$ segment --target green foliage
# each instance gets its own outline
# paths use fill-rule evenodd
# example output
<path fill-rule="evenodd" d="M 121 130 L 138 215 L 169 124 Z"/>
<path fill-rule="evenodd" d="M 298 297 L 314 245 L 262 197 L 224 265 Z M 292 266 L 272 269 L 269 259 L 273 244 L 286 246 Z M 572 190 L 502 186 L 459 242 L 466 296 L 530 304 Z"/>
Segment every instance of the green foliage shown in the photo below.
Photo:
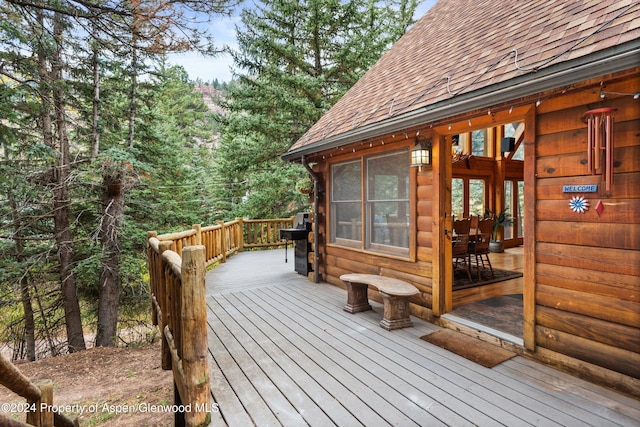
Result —
<path fill-rule="evenodd" d="M 331 0 L 316 0 L 296 1 L 286 0 L 262 4 L 254 8 L 243 10 L 241 17 L 245 30 L 237 34 L 239 49 L 231 52 L 237 67 L 245 71 L 226 90 L 226 101 L 222 103 L 227 113 L 219 118 L 222 123 L 222 136 L 216 152 L 215 175 L 225 186 L 218 187 L 216 193 L 225 210 L 244 216 L 255 217 L 259 214 L 281 217 L 296 211 L 308 209 L 308 200 L 291 190 L 306 171 L 298 165 L 294 168 L 283 164 L 279 159 L 378 59 L 405 31 L 411 23 L 417 2 L 403 0 L 384 3 Z"/>
<path fill-rule="evenodd" d="M 494 212 L 487 208 L 484 215 L 485 218 L 490 218 L 494 220 L 493 224 L 492 233 L 492 240 L 497 241 L 499 231 L 501 227 L 507 226 L 513 224 L 513 220 L 512 216 L 508 212 L 508 208 L 506 208 L 498 213 Z"/>

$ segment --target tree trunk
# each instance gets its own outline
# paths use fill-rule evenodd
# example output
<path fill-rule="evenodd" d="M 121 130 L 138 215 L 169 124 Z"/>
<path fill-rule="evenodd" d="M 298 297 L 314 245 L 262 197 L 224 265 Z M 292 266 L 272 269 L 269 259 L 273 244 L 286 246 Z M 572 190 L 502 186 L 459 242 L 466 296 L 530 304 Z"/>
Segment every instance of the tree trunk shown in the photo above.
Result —
<path fill-rule="evenodd" d="M 23 306 L 25 327 L 25 334 L 26 356 L 27 360 L 32 361 L 36 360 L 35 349 L 35 325 L 33 309 L 31 299 L 27 272 L 25 271 L 20 280 L 21 301 Z M 23 263 L 25 259 L 24 252 L 24 244 L 22 234 L 22 225 L 16 202 L 11 191 L 8 196 L 11 207 L 13 224 L 14 224 L 14 233 L 13 237 L 16 249 L 16 258 L 19 263 Z"/>
<path fill-rule="evenodd" d="M 98 324 L 96 340 L 96 346 L 112 346 L 116 343 L 119 299 L 121 291 L 121 280 L 119 268 L 120 262 L 120 251 L 119 244 L 120 226 L 124 212 L 124 205 L 123 184 L 125 173 L 122 166 L 116 165 L 114 169 L 108 168 L 103 177 L 104 194 L 103 199 L 103 212 L 101 224 L 101 242 L 103 255 L 102 262 L 102 272 L 100 278 L 98 320 Z"/>
<path fill-rule="evenodd" d="M 137 39 L 136 35 L 135 24 L 132 40 L 132 51 L 131 74 L 131 83 L 129 112 L 128 125 L 129 123 L 128 141 L 130 150 L 134 146 L 135 128 L 135 119 L 137 111 L 136 102 L 137 104 L 137 76 L 138 54 L 136 46 Z"/>
<path fill-rule="evenodd" d="M 25 330 L 26 358 L 30 361 L 36 361 L 35 342 L 35 329 L 34 314 L 32 305 L 28 279 L 25 274 L 21 279 L 21 298 L 24 312 Z"/>
<path fill-rule="evenodd" d="M 92 120 L 91 149 L 91 159 L 95 159 L 99 153 L 100 132 L 99 128 L 100 112 L 100 72 L 98 43 L 93 43 L 92 60 L 91 62 L 93 79 L 93 96 L 92 105 L 93 109 Z"/>
<path fill-rule="evenodd" d="M 72 268 L 73 254 L 72 237 L 69 220 L 69 193 L 68 188 L 70 172 L 69 143 L 67 133 L 65 113 L 64 94 L 62 86 L 62 34 L 63 26 L 60 14 L 54 13 L 54 36 L 56 43 L 56 47 L 53 53 L 51 70 L 53 85 L 53 103 L 55 110 L 55 122 L 56 126 L 59 152 L 59 163 L 54 175 L 56 177 L 53 192 L 54 221 L 56 240 L 57 241 L 61 291 L 64 310 L 69 353 L 86 349 L 83 333 L 80 310 L 74 273 Z M 45 57 L 40 59 L 46 61 Z"/>

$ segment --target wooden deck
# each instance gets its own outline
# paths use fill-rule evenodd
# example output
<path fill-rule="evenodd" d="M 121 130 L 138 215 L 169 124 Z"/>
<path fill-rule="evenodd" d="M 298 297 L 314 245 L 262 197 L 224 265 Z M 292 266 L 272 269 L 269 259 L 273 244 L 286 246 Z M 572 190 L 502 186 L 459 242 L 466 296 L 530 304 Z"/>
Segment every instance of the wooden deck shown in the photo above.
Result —
<path fill-rule="evenodd" d="M 382 306 L 373 302 L 374 311 L 350 315 L 342 310 L 346 300 L 346 291 L 327 284 L 314 284 L 293 271 L 293 252 L 289 249 L 289 263 L 284 264 L 284 250 L 240 253 L 207 274 L 207 284 L 211 393 L 219 411 L 213 414 L 213 425 L 241 426 L 332 426 L 381 426 L 494 425 L 583 426 L 640 426 L 640 402 L 521 357 L 516 357 L 493 368 L 487 369 L 418 338 L 440 328 L 414 317 L 414 327 L 390 332 L 377 326 L 382 316 Z"/>

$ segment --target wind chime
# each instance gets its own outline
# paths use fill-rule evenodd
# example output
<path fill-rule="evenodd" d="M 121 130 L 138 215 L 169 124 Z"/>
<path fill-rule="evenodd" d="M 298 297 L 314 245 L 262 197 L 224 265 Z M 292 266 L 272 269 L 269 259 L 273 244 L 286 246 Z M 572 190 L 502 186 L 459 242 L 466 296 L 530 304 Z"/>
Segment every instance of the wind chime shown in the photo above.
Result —
<path fill-rule="evenodd" d="M 587 160 L 588 172 L 593 175 L 600 173 L 605 184 L 606 191 L 610 191 L 613 183 L 614 153 L 614 113 L 618 110 L 613 108 L 601 108 L 587 111 L 583 116 L 587 118 L 588 145 Z"/>

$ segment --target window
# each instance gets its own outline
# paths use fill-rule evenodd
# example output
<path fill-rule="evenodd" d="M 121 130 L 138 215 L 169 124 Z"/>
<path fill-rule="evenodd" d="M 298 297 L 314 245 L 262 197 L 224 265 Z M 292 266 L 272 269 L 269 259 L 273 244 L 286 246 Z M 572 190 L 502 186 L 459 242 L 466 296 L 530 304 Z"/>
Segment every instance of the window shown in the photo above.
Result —
<path fill-rule="evenodd" d="M 409 240 L 409 160 L 406 150 L 399 153 L 367 158 L 367 222 L 368 226 L 366 248 L 384 252 L 395 252 L 391 247 L 406 248 L 408 255 Z"/>
<path fill-rule="evenodd" d="M 486 197 L 485 192 L 485 181 L 482 179 L 469 179 L 469 192 L 468 196 L 469 200 L 469 214 L 476 216 L 483 216 L 485 212 L 485 201 Z"/>
<path fill-rule="evenodd" d="M 487 196 L 486 193 L 487 184 L 485 179 L 478 178 L 476 179 L 463 177 L 465 178 L 452 178 L 451 195 L 451 199 L 452 215 L 458 218 L 463 218 L 471 216 L 484 216 Z"/>
<path fill-rule="evenodd" d="M 517 238 L 524 238 L 524 203 L 525 205 L 524 198 L 524 181 L 520 180 L 517 183 L 518 195 L 517 193 L 518 207 L 517 214 L 515 215 L 515 219 L 517 222 Z"/>
<path fill-rule="evenodd" d="M 504 227 L 504 241 L 519 238 L 523 238 L 524 212 L 524 182 L 521 180 L 506 180 L 504 183 L 504 206 L 508 209 L 508 213 L 513 217 L 513 224 Z"/>
<path fill-rule="evenodd" d="M 464 199 L 465 195 L 464 188 L 464 180 L 461 178 L 453 178 L 452 181 L 451 199 L 452 209 L 452 213 L 455 217 L 462 218 L 464 217 Z"/>
<path fill-rule="evenodd" d="M 514 209 L 513 198 L 513 190 L 512 192 L 513 185 L 513 181 L 504 181 L 504 204 L 505 208 L 510 215 L 517 211 Z M 504 240 L 508 240 L 513 239 L 513 224 L 504 226 Z"/>
<path fill-rule="evenodd" d="M 481 129 L 472 132 L 472 136 L 471 140 L 472 144 L 471 146 L 472 150 L 472 154 L 475 156 L 487 156 L 487 129 Z"/>
<path fill-rule="evenodd" d="M 383 253 L 408 256 L 410 240 L 409 235 L 410 210 L 409 193 L 410 171 L 408 150 L 403 150 L 389 154 L 371 156 L 354 161 L 332 165 L 331 170 L 332 191 L 331 196 L 331 243 Z M 366 184 L 364 194 L 362 194 L 362 182 Z M 360 169 L 364 164 L 364 171 Z"/>
<path fill-rule="evenodd" d="M 504 137 L 516 137 L 516 141 L 520 135 L 524 132 L 524 122 L 514 122 L 516 123 L 511 123 L 504 125 Z M 517 149 L 515 153 L 511 157 L 511 159 L 516 160 L 524 160 L 524 144 L 520 144 Z"/>
<path fill-rule="evenodd" d="M 332 185 L 331 206 L 332 210 L 331 241 L 338 242 L 350 246 L 359 246 L 362 239 L 360 231 L 361 230 L 362 208 L 361 162 L 359 161 L 333 165 L 331 169 L 332 177 Z"/>

